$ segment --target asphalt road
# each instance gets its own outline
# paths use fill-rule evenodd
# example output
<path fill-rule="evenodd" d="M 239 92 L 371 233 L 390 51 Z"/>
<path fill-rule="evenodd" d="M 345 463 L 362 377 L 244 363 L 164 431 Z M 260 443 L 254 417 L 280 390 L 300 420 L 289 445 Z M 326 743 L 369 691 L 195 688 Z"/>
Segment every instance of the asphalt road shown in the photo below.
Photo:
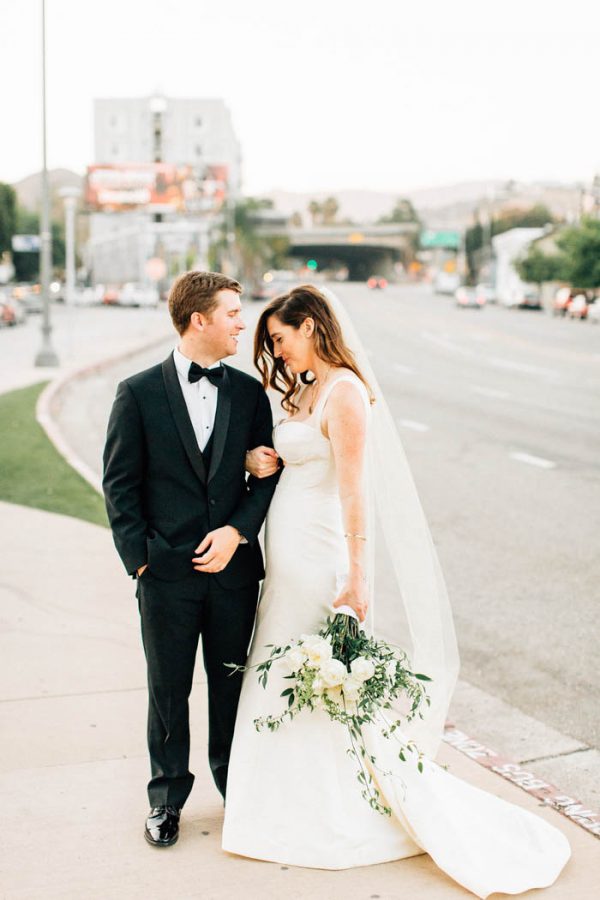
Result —
<path fill-rule="evenodd" d="M 366 292 L 360 285 L 338 287 L 370 352 L 371 361 L 395 416 L 441 559 L 455 615 L 464 679 L 561 731 L 596 747 L 600 746 L 600 668 L 598 661 L 600 574 L 600 329 L 590 323 L 555 319 L 545 312 L 511 310 L 490 306 L 483 310 L 458 309 L 451 298 L 436 296 L 426 287 L 392 287 L 383 292 Z"/>
<path fill-rule="evenodd" d="M 440 557 L 454 610 L 462 661 L 461 678 L 561 732 L 594 747 L 600 747 L 600 677 L 597 616 L 600 610 L 600 471 L 598 453 L 600 433 L 600 328 L 586 322 L 558 320 L 542 312 L 513 311 L 490 306 L 483 311 L 456 309 L 451 298 L 434 296 L 427 287 L 393 286 L 382 292 L 369 292 L 363 285 L 335 285 L 359 329 L 399 428 Z M 77 395 L 64 404 L 60 425 L 83 458 L 97 471 L 108 412 L 117 380 L 164 357 L 174 340 L 71 388 Z M 247 304 L 246 316 L 249 328 L 236 365 L 248 365 L 251 327 L 262 304 Z M 393 603 L 382 566 L 380 607 L 394 617 Z M 104 315 L 118 316 L 118 311 L 103 310 Z"/>

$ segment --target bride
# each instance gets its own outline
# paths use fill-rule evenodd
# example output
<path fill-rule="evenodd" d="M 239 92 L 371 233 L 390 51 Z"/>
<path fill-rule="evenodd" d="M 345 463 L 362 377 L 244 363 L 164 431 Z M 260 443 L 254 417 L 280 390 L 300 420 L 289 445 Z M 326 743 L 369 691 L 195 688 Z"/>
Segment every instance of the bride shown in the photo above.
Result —
<path fill-rule="evenodd" d="M 368 632 L 374 630 L 374 541 L 377 524 L 389 556 L 385 566 L 394 577 L 403 625 L 393 634 L 382 634 L 408 651 L 414 670 L 431 675 L 430 706 L 422 719 L 406 724 L 401 739 L 414 740 L 426 756 L 422 773 L 410 759 L 400 762 L 392 743 L 371 727 L 363 734 L 370 754 L 378 759 L 372 775 L 391 816 L 374 811 L 362 797 L 347 743 L 347 731 L 321 711 L 305 712 L 273 733 L 256 732 L 254 719 L 282 712 L 283 671 L 273 667 L 266 689 L 260 686 L 254 669 L 245 672 L 229 768 L 222 848 L 235 854 L 290 865 L 334 869 L 377 864 L 427 852 L 441 869 L 480 898 L 495 892 L 518 893 L 552 884 L 570 856 L 565 836 L 540 817 L 464 783 L 434 762 L 458 669 L 458 658 L 450 608 L 432 540 L 395 427 L 365 352 L 342 305 L 335 296 L 305 284 L 273 300 L 260 315 L 255 338 L 255 361 L 265 384 L 283 393 L 282 407 L 287 414 L 274 428 L 274 451 L 261 447 L 249 454 L 248 468 L 259 477 L 273 473 L 278 455 L 285 464 L 266 521 L 266 569 L 248 667 L 269 657 L 268 644 L 281 646 L 305 633 L 316 633 L 337 607 L 351 607 Z"/>

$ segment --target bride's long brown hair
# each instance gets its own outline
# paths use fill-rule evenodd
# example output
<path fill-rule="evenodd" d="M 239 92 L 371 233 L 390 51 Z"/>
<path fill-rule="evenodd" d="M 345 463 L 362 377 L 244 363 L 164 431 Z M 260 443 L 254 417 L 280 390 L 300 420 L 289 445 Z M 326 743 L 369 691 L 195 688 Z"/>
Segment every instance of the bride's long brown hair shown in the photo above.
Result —
<path fill-rule="evenodd" d="M 281 357 L 275 357 L 271 338 L 267 326 L 268 319 L 273 315 L 284 324 L 299 329 L 306 318 L 312 318 L 315 326 L 313 336 L 317 356 L 334 367 L 349 369 L 363 382 L 373 402 L 371 389 L 357 366 L 353 353 L 344 343 L 340 325 L 325 296 L 313 285 L 307 284 L 296 287 L 290 291 L 273 299 L 264 309 L 258 321 L 254 339 L 254 362 L 261 376 L 264 389 L 270 387 L 283 394 L 282 407 L 293 414 L 300 409 L 294 400 L 302 385 L 311 382 L 306 371 L 297 376 L 288 372 Z"/>

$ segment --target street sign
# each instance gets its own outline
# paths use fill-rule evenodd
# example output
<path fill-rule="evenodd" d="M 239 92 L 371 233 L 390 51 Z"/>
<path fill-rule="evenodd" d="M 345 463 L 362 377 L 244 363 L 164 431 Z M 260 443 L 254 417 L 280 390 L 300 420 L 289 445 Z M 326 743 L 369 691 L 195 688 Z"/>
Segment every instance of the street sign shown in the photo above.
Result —
<path fill-rule="evenodd" d="M 12 235 L 12 248 L 13 252 L 39 252 L 41 247 L 40 235 Z"/>
<path fill-rule="evenodd" d="M 460 250 L 461 242 L 461 235 L 459 231 L 449 230 L 434 230 L 431 229 L 421 232 L 420 239 L 420 245 L 422 249 L 437 248 Z"/>

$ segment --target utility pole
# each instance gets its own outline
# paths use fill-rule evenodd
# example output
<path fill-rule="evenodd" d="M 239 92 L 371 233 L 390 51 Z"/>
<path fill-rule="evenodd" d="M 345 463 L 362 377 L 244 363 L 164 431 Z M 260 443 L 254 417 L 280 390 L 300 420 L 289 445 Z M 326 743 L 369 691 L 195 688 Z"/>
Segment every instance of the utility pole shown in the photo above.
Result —
<path fill-rule="evenodd" d="M 75 292 L 75 214 L 76 202 L 80 192 L 78 188 L 66 186 L 58 192 L 64 201 L 65 207 L 65 226 L 66 248 L 66 271 L 65 300 L 67 305 L 73 305 Z"/>
<path fill-rule="evenodd" d="M 35 366 L 40 367 L 55 367 L 59 365 L 58 357 L 52 346 L 51 338 L 50 297 L 49 290 L 52 259 L 47 161 L 46 114 L 46 79 L 45 0 L 41 0 L 42 36 L 42 135 L 43 157 L 41 193 L 41 223 L 40 232 L 41 254 L 42 325 L 42 345 L 35 358 Z"/>

